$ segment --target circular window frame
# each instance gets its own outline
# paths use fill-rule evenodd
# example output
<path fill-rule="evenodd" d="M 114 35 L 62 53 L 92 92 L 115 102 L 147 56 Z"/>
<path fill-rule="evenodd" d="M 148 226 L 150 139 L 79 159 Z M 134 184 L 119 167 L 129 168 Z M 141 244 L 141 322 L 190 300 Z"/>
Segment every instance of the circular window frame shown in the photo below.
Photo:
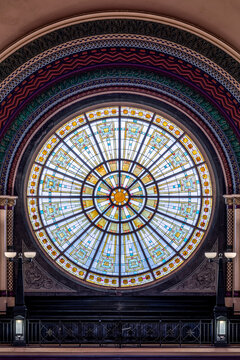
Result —
<path fill-rule="evenodd" d="M 51 126 L 51 133 L 52 133 L 63 124 L 72 119 L 81 113 L 93 110 L 94 109 L 103 107 L 120 105 L 123 106 L 132 106 L 137 108 L 141 108 L 149 111 L 156 112 L 161 115 L 178 125 L 191 136 L 192 139 L 196 144 L 199 149 L 202 153 L 207 164 L 210 173 L 212 184 L 213 200 L 212 209 L 215 209 L 216 205 L 216 183 L 214 174 L 213 165 L 210 160 L 210 156 L 206 152 L 201 143 L 197 138 L 194 133 L 189 131 L 188 127 L 181 122 L 176 117 L 169 114 L 169 111 L 164 111 L 156 106 L 149 106 L 142 103 L 135 99 L 131 101 L 127 100 L 123 101 L 111 101 L 97 102 L 93 105 L 88 106 L 84 106 L 80 109 L 76 111 L 72 111 L 70 115 L 65 116 L 53 126 Z M 128 288 L 114 288 L 114 290 L 129 291 L 135 291 L 140 289 L 154 286 L 160 283 L 165 283 L 171 278 L 177 274 L 175 273 L 181 272 L 197 253 L 194 252 L 189 259 L 185 260 L 184 264 L 179 268 L 164 277 L 154 281 L 148 284 L 140 285 L 134 287 Z M 90 284 L 81 280 L 75 279 L 69 274 L 64 271 L 65 270 L 61 268 L 56 271 L 62 273 L 76 282 L 79 283 L 89 288 L 96 288 L 100 290 L 105 291 L 111 290 L 111 288 L 103 288 L 103 286 L 95 284 Z M 201 243 L 196 252 L 200 252 L 199 251 L 208 236 L 209 230 L 212 228 L 213 216 L 212 214 L 209 223 L 208 228 Z M 42 138 L 37 147 L 38 148 L 34 150 L 34 154 L 37 154 L 42 145 L 46 141 L 46 137 L 42 133 Z M 24 179 L 28 179 L 30 171 L 31 166 L 32 165 L 28 165 L 27 175 Z M 52 261 L 48 259 L 48 263 L 52 264 L 50 266 L 57 267 Z M 29 222 L 27 219 L 28 226 L 28 230 L 31 229 L 31 224 L 29 228 Z M 24 189 L 26 189 L 26 180 L 24 184 Z M 33 238 L 35 238 L 31 230 L 30 231 Z M 25 211 L 26 209 L 26 201 L 25 203 Z M 35 159 L 34 155 L 31 157 Z M 31 164 L 34 162 L 31 160 Z M 66 111 L 64 109 L 63 113 Z M 48 137 L 50 136 L 48 132 Z"/>

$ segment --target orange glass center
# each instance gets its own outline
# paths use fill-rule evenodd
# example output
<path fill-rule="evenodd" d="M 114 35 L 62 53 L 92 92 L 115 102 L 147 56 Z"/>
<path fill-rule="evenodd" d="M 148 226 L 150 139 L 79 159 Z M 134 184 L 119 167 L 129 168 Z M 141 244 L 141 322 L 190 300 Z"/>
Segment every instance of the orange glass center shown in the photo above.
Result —
<path fill-rule="evenodd" d="M 127 191 L 126 191 L 123 189 L 117 189 L 115 190 L 114 190 L 111 196 L 111 199 L 114 204 L 119 205 L 125 205 L 129 198 Z"/>

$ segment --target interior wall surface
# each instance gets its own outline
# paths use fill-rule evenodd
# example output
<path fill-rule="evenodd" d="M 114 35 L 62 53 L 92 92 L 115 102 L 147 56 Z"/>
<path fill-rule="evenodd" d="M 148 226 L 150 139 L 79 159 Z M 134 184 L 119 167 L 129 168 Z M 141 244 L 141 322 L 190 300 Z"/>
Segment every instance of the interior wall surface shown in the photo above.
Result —
<path fill-rule="evenodd" d="M 239 66 L 235 50 L 230 51 L 219 43 L 219 38 L 214 40 L 208 36 L 201 36 L 198 28 L 194 30 L 180 28 L 179 24 L 141 14 L 124 13 L 116 15 L 111 13 L 95 14 L 95 19 L 82 17 L 72 24 L 67 23 L 53 29 L 48 28 L 33 39 L 29 38 L 23 46 L 9 49 L 8 57 L 4 57 L 0 66 L 1 84 L 1 108 L 0 119 L 1 143 L 0 147 L 1 173 L 0 191 L 2 195 L 15 195 L 19 197 L 15 210 L 14 235 L 15 246 L 20 249 L 20 234 L 24 234 L 24 247 L 37 249 L 38 254 L 35 262 L 25 267 L 25 290 L 28 295 L 69 295 L 96 296 L 108 294 L 114 296 L 120 294 L 114 290 L 104 291 L 79 284 L 53 266 L 38 247 L 28 227 L 24 213 L 24 183 L 32 155 L 38 144 L 53 126 L 66 117 L 86 107 L 108 102 L 132 102 L 156 107 L 181 121 L 196 137 L 205 149 L 212 164 L 216 185 L 214 190 L 216 195 L 215 210 L 211 228 L 197 256 L 192 258 L 185 267 L 157 285 L 145 290 L 130 291 L 131 295 L 142 296 L 174 295 L 193 296 L 199 294 L 212 296 L 215 292 L 215 277 L 209 264 L 204 259 L 204 251 L 212 249 L 221 250 L 226 249 L 227 217 L 223 195 L 239 194 L 240 186 L 240 178 L 239 165 L 240 161 Z M 233 290 L 232 270 L 228 273 L 230 298 Z M 28 30 L 19 21 L 19 32 Z M 14 33 L 9 32 L 8 43 L 15 37 Z M 233 239 L 228 242 L 229 249 L 233 249 Z M 220 36 L 226 38 L 228 34 L 219 32 Z M 235 39 L 232 44 L 238 46 Z"/>

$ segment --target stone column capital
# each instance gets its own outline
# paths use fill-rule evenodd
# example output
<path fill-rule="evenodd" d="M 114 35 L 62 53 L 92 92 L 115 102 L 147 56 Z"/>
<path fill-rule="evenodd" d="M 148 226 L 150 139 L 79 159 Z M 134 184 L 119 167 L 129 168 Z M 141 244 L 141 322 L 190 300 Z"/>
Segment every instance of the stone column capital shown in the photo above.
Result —
<path fill-rule="evenodd" d="M 18 197 L 17 196 L 1 195 L 0 196 L 0 207 L 5 207 L 7 206 L 12 207 L 16 205 L 16 201 Z"/>
<path fill-rule="evenodd" d="M 223 196 L 225 200 L 225 204 L 229 206 L 232 206 L 233 204 L 233 200 L 232 195 L 223 195 Z"/>
<path fill-rule="evenodd" d="M 235 206 L 240 206 L 240 195 L 239 195 L 235 197 L 234 196 L 233 203 Z"/>
<path fill-rule="evenodd" d="M 240 194 L 232 194 L 230 195 L 223 195 L 223 196 L 225 200 L 226 205 L 232 206 L 233 205 L 240 206 Z"/>
<path fill-rule="evenodd" d="M 5 198 L 0 197 L 0 208 L 5 208 L 7 206 L 8 202 L 9 201 Z"/>

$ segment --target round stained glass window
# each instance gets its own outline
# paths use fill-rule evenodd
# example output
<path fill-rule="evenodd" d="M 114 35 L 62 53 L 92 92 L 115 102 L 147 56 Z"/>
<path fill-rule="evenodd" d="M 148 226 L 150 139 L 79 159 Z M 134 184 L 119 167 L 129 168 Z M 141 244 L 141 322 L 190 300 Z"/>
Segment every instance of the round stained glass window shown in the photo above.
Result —
<path fill-rule="evenodd" d="M 35 158 L 29 174 L 26 199 L 30 223 L 37 242 L 56 265 L 76 278 L 88 283 L 106 287 L 127 288 L 151 283 L 165 277 L 182 266 L 195 251 L 203 240 L 208 229 L 212 207 L 212 187 L 210 174 L 206 160 L 191 136 L 171 120 L 151 111 L 125 106 L 112 106 L 83 113 L 64 124 L 49 136 Z"/>

